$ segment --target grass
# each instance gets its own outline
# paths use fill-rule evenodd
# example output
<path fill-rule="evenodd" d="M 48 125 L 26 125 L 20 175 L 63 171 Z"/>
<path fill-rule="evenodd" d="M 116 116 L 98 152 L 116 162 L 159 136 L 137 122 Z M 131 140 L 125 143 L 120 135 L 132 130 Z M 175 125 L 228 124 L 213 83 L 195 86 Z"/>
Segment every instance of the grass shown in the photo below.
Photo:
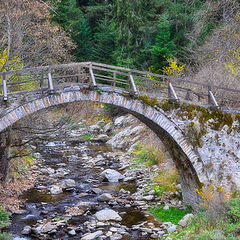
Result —
<path fill-rule="evenodd" d="M 169 192 L 173 192 L 177 190 L 177 185 L 179 181 L 179 177 L 178 173 L 176 169 L 172 168 L 167 171 L 165 170 L 160 170 L 159 174 L 156 177 L 154 181 L 155 182 L 155 186 L 152 188 L 154 189 L 157 196 L 162 196 L 164 192 L 169 193 Z"/>
<path fill-rule="evenodd" d="M 141 144 L 137 144 L 135 151 L 131 152 L 135 155 L 134 159 L 135 161 L 135 165 L 144 165 L 147 167 L 151 167 L 158 164 L 162 162 L 165 156 L 164 153 L 159 150 L 154 149 L 152 146 L 145 146 Z"/>
<path fill-rule="evenodd" d="M 94 136 L 88 133 L 86 134 L 81 136 L 81 138 L 83 138 L 85 140 L 91 140 L 93 137 Z"/>
<path fill-rule="evenodd" d="M 162 209 L 165 207 L 161 206 L 160 207 L 152 208 L 153 209 L 148 209 L 149 212 L 153 214 L 156 218 L 163 222 L 170 222 L 174 224 L 176 224 L 189 212 L 186 210 L 181 210 L 177 208 L 169 207 L 169 209 L 167 210 Z"/>
<path fill-rule="evenodd" d="M 193 217 L 190 225 L 185 228 L 179 228 L 177 232 L 167 235 L 173 239 L 198 240 L 239 240 L 240 226 L 240 197 L 234 199 L 227 202 L 219 202 L 219 199 L 213 199 L 210 206 L 206 208 L 202 208 L 200 212 Z"/>

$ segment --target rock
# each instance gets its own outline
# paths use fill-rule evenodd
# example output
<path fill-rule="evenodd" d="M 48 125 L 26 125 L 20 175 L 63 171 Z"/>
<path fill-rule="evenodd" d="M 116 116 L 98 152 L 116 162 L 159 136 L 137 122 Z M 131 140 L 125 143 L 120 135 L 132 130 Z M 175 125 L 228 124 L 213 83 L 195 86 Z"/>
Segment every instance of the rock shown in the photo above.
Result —
<path fill-rule="evenodd" d="M 158 239 L 158 235 L 156 234 L 152 234 L 150 237 L 153 239 Z"/>
<path fill-rule="evenodd" d="M 128 194 L 130 192 L 122 188 L 119 190 L 119 194 Z"/>
<path fill-rule="evenodd" d="M 150 201 L 154 200 L 154 195 L 146 195 L 148 196 L 143 196 L 142 199 L 146 201 Z"/>
<path fill-rule="evenodd" d="M 113 124 L 114 123 L 110 122 L 104 126 L 103 129 L 104 132 L 107 133 L 111 132 L 113 129 Z"/>
<path fill-rule="evenodd" d="M 125 177 L 124 180 L 124 182 L 129 182 L 137 180 L 136 179 L 136 177 Z"/>
<path fill-rule="evenodd" d="M 106 201 L 107 202 L 113 199 L 112 195 L 108 193 L 105 193 L 101 195 L 97 198 L 97 200 L 102 202 Z"/>
<path fill-rule="evenodd" d="M 100 132 L 100 131 L 102 127 L 97 124 L 93 125 L 89 127 L 89 132 L 92 133 L 96 133 Z"/>
<path fill-rule="evenodd" d="M 110 236 L 110 240 L 118 240 L 122 239 L 122 235 L 120 234 L 114 234 Z"/>
<path fill-rule="evenodd" d="M 52 224 L 53 223 L 49 222 L 43 225 L 38 226 L 36 229 L 39 233 L 45 233 L 52 232 L 52 231 L 57 229 L 57 226 Z"/>
<path fill-rule="evenodd" d="M 109 139 L 108 135 L 105 134 L 101 134 L 97 136 L 96 139 L 97 140 L 105 143 L 105 141 L 106 143 Z"/>
<path fill-rule="evenodd" d="M 61 187 L 57 186 L 58 185 L 53 185 L 50 189 L 51 194 L 55 194 L 53 195 L 59 194 L 63 192 Z"/>
<path fill-rule="evenodd" d="M 98 232 L 84 234 L 81 239 L 82 240 L 95 240 L 96 239 L 104 233 L 101 231 L 96 231 Z"/>
<path fill-rule="evenodd" d="M 21 233 L 24 235 L 29 235 L 31 232 L 31 227 L 29 226 L 25 226 Z"/>
<path fill-rule="evenodd" d="M 57 145 L 53 142 L 50 142 L 45 145 L 47 147 L 55 147 Z"/>
<path fill-rule="evenodd" d="M 65 179 L 59 184 L 59 188 L 60 187 L 64 189 L 75 187 L 76 187 L 76 183 L 75 180 L 71 179 Z"/>
<path fill-rule="evenodd" d="M 81 209 L 95 209 L 97 205 L 97 203 L 91 202 L 86 202 L 80 201 L 82 202 L 78 202 L 75 206 Z"/>
<path fill-rule="evenodd" d="M 76 231 L 73 229 L 72 231 L 71 229 L 68 233 L 69 235 L 74 236 L 76 235 Z"/>
<path fill-rule="evenodd" d="M 124 176 L 120 173 L 115 170 L 111 169 L 107 169 L 103 171 L 100 175 L 102 177 L 106 179 L 110 182 L 118 182 L 120 180 L 124 179 Z"/>
<path fill-rule="evenodd" d="M 100 193 L 101 191 L 102 193 L 102 189 L 100 188 L 92 188 L 92 192 L 94 192 L 96 194 Z"/>
<path fill-rule="evenodd" d="M 166 210 L 170 209 L 169 208 L 168 204 L 167 206 L 166 204 L 163 209 Z"/>
<path fill-rule="evenodd" d="M 150 195 L 155 195 L 155 190 L 151 190 L 147 193 Z"/>
<path fill-rule="evenodd" d="M 173 225 L 167 229 L 168 233 L 172 233 L 176 231 L 177 227 L 176 225 Z"/>
<path fill-rule="evenodd" d="M 114 124 L 116 127 L 120 127 L 123 126 L 123 123 L 125 119 L 125 116 L 121 116 L 117 118 L 116 118 L 114 122 Z"/>
<path fill-rule="evenodd" d="M 178 223 L 178 225 L 182 226 L 183 227 L 187 226 L 190 222 L 192 217 L 195 215 L 192 214 L 188 214 L 184 216 Z"/>
<path fill-rule="evenodd" d="M 103 209 L 105 210 L 98 211 L 95 215 L 95 218 L 96 216 L 97 220 L 102 221 L 114 220 L 115 221 L 121 221 L 122 219 L 119 215 L 118 213 L 113 210 L 109 209 Z"/>

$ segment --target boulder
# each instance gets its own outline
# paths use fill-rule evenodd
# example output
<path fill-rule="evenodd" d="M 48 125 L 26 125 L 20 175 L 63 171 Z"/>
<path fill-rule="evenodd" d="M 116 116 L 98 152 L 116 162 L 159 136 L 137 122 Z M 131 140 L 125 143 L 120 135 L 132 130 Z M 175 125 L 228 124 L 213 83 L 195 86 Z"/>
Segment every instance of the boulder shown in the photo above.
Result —
<path fill-rule="evenodd" d="M 88 233 L 83 235 L 81 239 L 82 240 L 95 240 L 96 239 L 104 233 L 101 231 L 97 231 L 93 233 Z"/>
<path fill-rule="evenodd" d="M 43 225 L 41 225 L 36 228 L 39 233 L 45 233 L 52 232 L 52 231 L 57 229 L 57 226 L 53 224 L 50 222 L 47 223 Z"/>
<path fill-rule="evenodd" d="M 110 182 L 120 182 L 118 181 L 124 179 L 124 176 L 120 173 L 115 170 L 111 169 L 107 169 L 103 171 L 100 175 L 102 177 L 105 179 L 106 179 Z"/>
<path fill-rule="evenodd" d="M 183 227 L 187 226 L 190 222 L 192 217 L 195 215 L 192 214 L 188 214 L 184 216 L 178 223 L 178 225 L 182 226 Z"/>
<path fill-rule="evenodd" d="M 120 234 L 114 234 L 110 236 L 110 240 L 118 240 L 122 239 L 122 235 Z"/>
<path fill-rule="evenodd" d="M 104 126 L 103 129 L 104 132 L 107 133 L 111 132 L 113 129 L 113 124 L 114 123 L 110 122 Z"/>
<path fill-rule="evenodd" d="M 61 187 L 57 186 L 58 185 L 53 185 L 50 189 L 51 194 L 55 194 L 53 195 L 59 194 L 63 192 Z"/>
<path fill-rule="evenodd" d="M 100 211 L 99 211 L 95 214 L 95 218 L 96 216 L 97 220 L 102 221 L 114 220 L 115 221 L 121 221 L 122 219 L 119 215 L 118 213 L 113 210 L 109 209 L 104 209 Z"/>
<path fill-rule="evenodd" d="M 106 201 L 107 202 L 113 199 L 112 195 L 108 193 L 104 193 L 100 195 L 97 199 L 97 200 L 102 202 Z"/>
<path fill-rule="evenodd" d="M 59 188 L 60 187 L 64 189 L 75 187 L 76 187 L 76 183 L 75 180 L 71 179 L 65 179 L 59 184 Z"/>
<path fill-rule="evenodd" d="M 101 135 L 98 135 L 95 139 L 99 141 L 104 142 L 104 143 L 108 141 L 109 139 L 108 135 L 104 134 L 99 134 Z"/>
<path fill-rule="evenodd" d="M 24 235 L 29 235 L 31 232 L 31 227 L 29 226 L 25 226 L 21 233 Z"/>
<path fill-rule="evenodd" d="M 173 224 L 171 227 L 167 228 L 168 233 L 172 233 L 176 231 L 177 227 L 177 226 Z"/>

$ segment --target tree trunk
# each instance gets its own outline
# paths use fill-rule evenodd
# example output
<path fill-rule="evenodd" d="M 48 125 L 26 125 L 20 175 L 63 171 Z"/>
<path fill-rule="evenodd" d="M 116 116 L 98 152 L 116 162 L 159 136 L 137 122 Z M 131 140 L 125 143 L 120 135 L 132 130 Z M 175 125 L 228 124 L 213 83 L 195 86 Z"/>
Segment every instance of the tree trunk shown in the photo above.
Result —
<path fill-rule="evenodd" d="M 9 169 L 9 159 L 10 155 L 11 139 L 11 134 L 12 130 L 13 129 L 9 128 L 8 129 L 0 134 L 0 180 L 1 182 L 5 182 L 7 178 Z"/>

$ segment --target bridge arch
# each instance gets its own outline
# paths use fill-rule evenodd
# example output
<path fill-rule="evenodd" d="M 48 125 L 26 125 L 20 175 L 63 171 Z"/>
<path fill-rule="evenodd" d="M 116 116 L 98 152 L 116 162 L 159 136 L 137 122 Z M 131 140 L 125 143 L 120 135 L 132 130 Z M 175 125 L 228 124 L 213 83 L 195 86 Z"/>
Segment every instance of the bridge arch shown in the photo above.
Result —
<path fill-rule="evenodd" d="M 195 209 L 199 207 L 199 196 L 195 193 L 195 189 L 201 187 L 203 183 L 207 182 L 207 176 L 204 169 L 204 165 L 197 153 L 188 141 L 181 129 L 162 112 L 138 100 L 127 97 L 119 93 L 111 92 L 104 92 L 98 93 L 97 91 L 84 89 L 76 90 L 71 89 L 67 91 L 59 91 L 53 94 L 48 94 L 44 96 L 30 98 L 26 103 L 16 105 L 12 108 L 6 109 L 4 114 L 0 118 L 0 133 L 16 122 L 24 117 L 40 110 L 48 108 L 56 105 L 80 101 L 90 101 L 110 104 L 122 108 L 136 117 L 150 128 L 165 144 L 172 156 L 179 173 L 181 181 L 183 196 L 183 200 L 186 204 L 190 204 Z"/>

